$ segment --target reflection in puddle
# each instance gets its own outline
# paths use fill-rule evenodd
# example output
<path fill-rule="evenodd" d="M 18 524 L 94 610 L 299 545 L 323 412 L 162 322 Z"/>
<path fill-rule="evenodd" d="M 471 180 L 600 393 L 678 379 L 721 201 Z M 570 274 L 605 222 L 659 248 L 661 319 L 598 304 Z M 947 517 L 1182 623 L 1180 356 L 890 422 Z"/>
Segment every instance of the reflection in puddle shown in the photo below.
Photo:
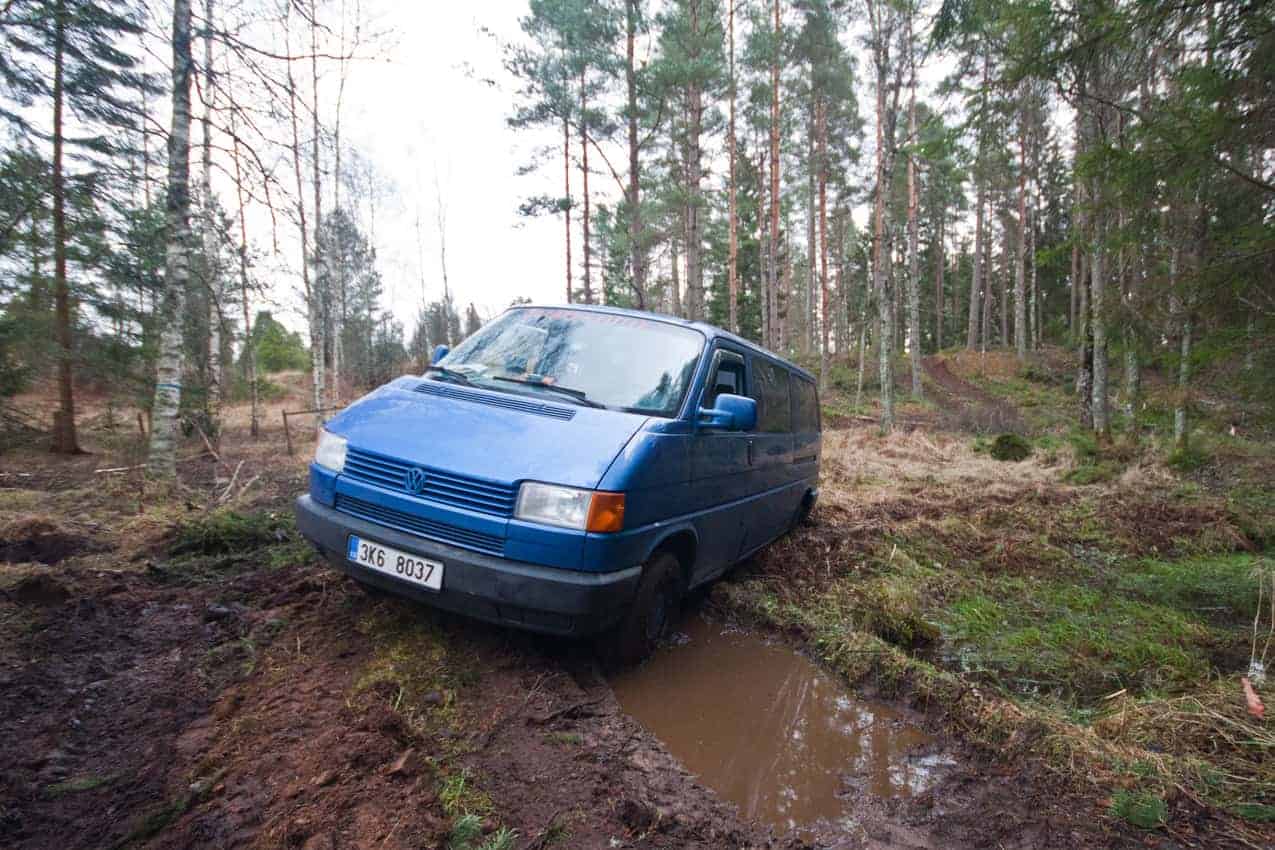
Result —
<path fill-rule="evenodd" d="M 852 788 L 881 797 L 909 796 L 928 788 L 948 759 L 934 754 L 933 739 L 885 703 L 853 697 L 807 659 L 785 646 L 767 643 L 755 635 L 731 631 L 695 616 L 682 625 L 690 641 L 663 649 L 641 667 L 621 673 L 611 683 L 622 708 L 649 729 L 699 779 L 738 806 L 743 815 L 789 829 L 844 816 L 850 804 L 840 799 Z"/>

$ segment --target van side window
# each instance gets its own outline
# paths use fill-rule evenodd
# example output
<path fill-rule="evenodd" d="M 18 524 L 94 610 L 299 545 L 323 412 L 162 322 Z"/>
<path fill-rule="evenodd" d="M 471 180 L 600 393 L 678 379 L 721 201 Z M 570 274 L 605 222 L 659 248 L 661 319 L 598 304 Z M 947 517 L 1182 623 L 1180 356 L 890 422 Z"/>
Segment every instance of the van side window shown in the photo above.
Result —
<path fill-rule="evenodd" d="M 820 414 L 816 387 L 814 383 L 798 376 L 793 376 L 792 406 L 793 410 L 793 431 L 801 433 L 812 433 L 819 431 L 819 418 Z"/>
<path fill-rule="evenodd" d="M 744 357 L 726 350 L 719 350 L 716 356 L 716 361 L 713 373 L 706 387 L 703 406 L 707 408 L 715 408 L 718 396 L 724 393 L 738 395 L 746 395 Z"/>
<path fill-rule="evenodd" d="M 791 430 L 790 376 L 788 370 L 761 357 L 754 357 L 753 362 L 753 370 L 756 384 L 753 395 L 758 404 L 758 431 L 772 433 L 783 433 Z"/>

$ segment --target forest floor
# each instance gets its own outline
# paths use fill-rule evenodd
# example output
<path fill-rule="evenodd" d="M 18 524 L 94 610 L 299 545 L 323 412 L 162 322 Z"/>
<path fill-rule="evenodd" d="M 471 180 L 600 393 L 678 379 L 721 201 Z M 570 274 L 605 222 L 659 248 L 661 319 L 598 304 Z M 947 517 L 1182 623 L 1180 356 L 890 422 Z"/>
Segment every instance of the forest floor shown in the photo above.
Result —
<path fill-rule="evenodd" d="M 660 738 L 626 713 L 588 645 L 523 635 L 365 593 L 314 558 L 291 521 L 291 500 L 303 489 L 312 436 L 297 436 L 297 455 L 284 451 L 279 410 L 305 407 L 299 383 L 270 407 L 261 439 L 248 438 L 243 407 L 231 407 L 217 459 L 195 438 L 184 446 L 181 485 L 159 490 L 141 478 L 138 434 L 89 403 L 82 424 L 91 455 L 56 459 L 34 445 L 0 453 L 0 741 L 0 846 L 19 848 L 230 847 L 504 848 L 733 847 L 801 848 L 1264 847 L 1275 841 L 1275 730 L 1247 712 L 1239 682 L 1254 656 L 1271 661 L 1269 595 L 1275 568 L 1264 553 L 1275 536 L 1275 440 L 1256 426 L 1228 433 L 1240 414 L 1225 400 L 1207 400 L 1200 452 L 1169 468 L 1157 435 L 1166 391 L 1149 380 L 1146 413 L 1103 447 L 1070 430 L 1065 356 L 1048 351 L 1023 370 L 1003 355 L 947 355 L 926 360 L 926 401 L 900 404 L 900 431 L 882 437 L 840 391 L 826 399 L 822 500 L 813 520 L 692 601 L 698 612 L 805 652 L 855 697 L 888 702 L 935 740 L 947 759 L 929 787 L 907 798 L 854 797 L 850 817 L 789 832 L 740 816 L 739 808 L 691 775 Z M 996 460 L 998 433 L 1018 433 L 1030 455 L 1018 461 Z"/>

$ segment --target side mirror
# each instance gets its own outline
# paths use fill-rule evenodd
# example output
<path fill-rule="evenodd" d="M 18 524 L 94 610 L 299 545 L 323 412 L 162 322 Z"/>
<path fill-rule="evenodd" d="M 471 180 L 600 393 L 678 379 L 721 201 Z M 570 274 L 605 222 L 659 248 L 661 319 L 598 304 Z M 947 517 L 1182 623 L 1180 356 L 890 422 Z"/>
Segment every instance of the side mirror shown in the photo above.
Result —
<path fill-rule="evenodd" d="M 448 346 L 444 344 L 437 345 L 433 352 L 430 365 L 437 365 L 441 360 L 447 356 L 450 350 Z"/>
<path fill-rule="evenodd" d="M 703 427 L 734 431 L 750 431 L 755 429 L 757 420 L 757 405 L 754 399 L 738 395 L 723 393 L 717 397 L 715 408 L 700 408 L 697 421 Z"/>

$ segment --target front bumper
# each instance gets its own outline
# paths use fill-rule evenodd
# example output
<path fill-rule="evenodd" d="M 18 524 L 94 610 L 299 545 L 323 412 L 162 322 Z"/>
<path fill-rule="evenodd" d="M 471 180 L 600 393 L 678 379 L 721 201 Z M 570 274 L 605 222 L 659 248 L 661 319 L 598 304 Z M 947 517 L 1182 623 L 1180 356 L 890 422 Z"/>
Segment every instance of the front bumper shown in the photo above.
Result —
<path fill-rule="evenodd" d="M 295 511 L 299 530 L 335 567 L 366 584 L 440 608 L 490 622 L 551 634 L 581 636 L 599 633 L 617 622 L 632 601 L 642 569 L 638 566 L 607 573 L 578 572 L 503 559 L 435 542 L 377 525 L 321 505 L 306 494 L 296 500 Z M 347 560 L 345 553 L 349 534 L 355 534 L 444 563 L 443 589 L 437 593 Z"/>

